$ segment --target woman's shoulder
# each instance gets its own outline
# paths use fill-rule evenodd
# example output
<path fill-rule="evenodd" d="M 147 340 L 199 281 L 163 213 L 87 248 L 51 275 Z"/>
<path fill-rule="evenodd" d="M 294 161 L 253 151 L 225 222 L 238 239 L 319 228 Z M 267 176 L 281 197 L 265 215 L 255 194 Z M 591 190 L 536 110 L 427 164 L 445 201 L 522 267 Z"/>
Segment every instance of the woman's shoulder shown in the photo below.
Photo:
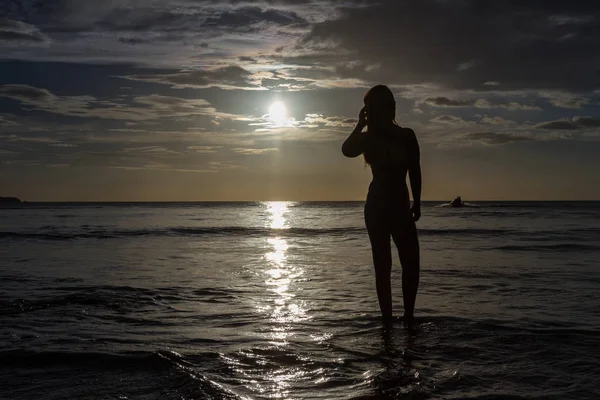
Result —
<path fill-rule="evenodd" d="M 387 137 L 391 140 L 395 142 L 400 141 L 398 142 L 406 143 L 406 141 L 410 141 L 416 137 L 413 129 L 396 125 L 394 125 L 387 133 Z"/>
<path fill-rule="evenodd" d="M 397 133 L 407 136 L 414 136 L 415 134 L 414 130 L 410 128 L 406 127 L 403 127 L 398 125 L 394 125 L 394 128 Z"/>

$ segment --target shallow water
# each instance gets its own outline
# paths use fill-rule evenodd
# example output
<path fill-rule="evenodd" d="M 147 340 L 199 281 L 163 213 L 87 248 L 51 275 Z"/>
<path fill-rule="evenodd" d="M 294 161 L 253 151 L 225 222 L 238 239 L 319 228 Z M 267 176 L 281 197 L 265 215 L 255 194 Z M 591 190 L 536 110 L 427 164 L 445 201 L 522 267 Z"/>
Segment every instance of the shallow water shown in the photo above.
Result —
<path fill-rule="evenodd" d="M 384 330 L 379 321 L 368 241 L 362 218 L 362 203 L 31 204 L 22 208 L 0 210 L 0 394 L 6 399 L 224 399 L 288 398 L 293 399 L 466 398 L 581 399 L 598 397 L 600 329 L 600 202 L 572 203 L 479 203 L 459 210 L 426 203 L 419 226 L 422 255 L 422 279 L 417 304 L 418 326 L 408 329 L 398 321 L 391 330 Z M 395 255 L 393 282 L 396 315 L 402 315 L 400 268 Z"/>

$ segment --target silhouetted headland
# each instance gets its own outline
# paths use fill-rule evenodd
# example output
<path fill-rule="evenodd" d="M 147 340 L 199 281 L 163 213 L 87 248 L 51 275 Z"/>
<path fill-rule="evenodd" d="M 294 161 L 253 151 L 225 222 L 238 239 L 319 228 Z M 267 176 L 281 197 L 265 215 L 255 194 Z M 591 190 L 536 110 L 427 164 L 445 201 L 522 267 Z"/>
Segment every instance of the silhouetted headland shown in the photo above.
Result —
<path fill-rule="evenodd" d="M 0 203 L 8 203 L 12 204 L 21 203 L 23 202 L 18 198 L 16 197 L 0 197 Z"/>

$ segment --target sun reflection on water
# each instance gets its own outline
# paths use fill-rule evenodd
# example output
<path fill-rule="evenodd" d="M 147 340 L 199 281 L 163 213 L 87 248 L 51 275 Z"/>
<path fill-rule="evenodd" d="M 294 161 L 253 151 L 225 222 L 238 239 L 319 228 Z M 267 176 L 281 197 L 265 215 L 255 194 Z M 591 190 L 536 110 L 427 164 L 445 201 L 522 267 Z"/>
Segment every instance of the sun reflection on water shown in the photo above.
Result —
<path fill-rule="evenodd" d="M 269 312 L 271 321 L 274 325 L 271 330 L 270 336 L 274 344 L 283 345 L 287 344 L 286 339 L 291 333 L 291 323 L 298 322 L 307 318 L 306 311 L 301 302 L 296 300 L 294 292 L 289 288 L 304 272 L 302 268 L 289 262 L 288 257 L 289 244 L 285 238 L 280 236 L 267 237 L 267 250 L 264 256 L 267 263 L 265 270 L 265 282 L 268 291 L 272 293 L 266 306 L 261 307 L 263 311 Z M 275 229 L 281 229 L 288 227 L 287 215 L 290 211 L 290 202 L 269 202 L 266 209 L 268 213 L 268 227 Z"/>
<path fill-rule="evenodd" d="M 296 262 L 290 252 L 290 243 L 282 230 L 289 228 L 289 217 L 293 209 L 292 204 L 287 202 L 269 202 L 264 204 L 266 213 L 264 226 L 270 230 L 270 234 L 265 238 L 264 246 L 264 261 L 261 270 L 264 278 L 265 292 L 256 302 L 256 309 L 265 316 L 264 330 L 260 329 L 264 338 L 268 344 L 268 348 L 262 350 L 265 363 L 278 363 L 274 360 L 268 361 L 270 357 L 265 354 L 271 354 L 275 357 L 288 356 L 289 350 L 289 342 L 301 329 L 298 324 L 309 319 L 304 301 L 297 297 L 297 290 L 298 280 L 304 273 L 304 268 Z M 271 398 L 288 398 L 290 394 L 290 388 L 293 382 L 300 380 L 308 371 L 283 365 L 275 369 L 264 371 L 261 377 L 254 384 L 254 390 L 264 393 L 268 393 Z"/>
<path fill-rule="evenodd" d="M 309 357 L 299 355 L 295 344 L 305 344 L 307 332 L 313 332 L 304 324 L 312 318 L 307 305 L 304 276 L 305 272 L 304 257 L 297 250 L 298 243 L 291 235 L 290 222 L 294 220 L 294 204 L 287 202 L 264 202 L 260 210 L 266 232 L 265 237 L 253 238 L 253 245 L 258 241 L 262 255 L 253 266 L 253 271 L 260 281 L 252 280 L 251 285 L 262 285 L 262 291 L 256 291 L 257 296 L 248 296 L 257 314 L 256 323 L 252 324 L 250 335 L 256 338 L 251 348 L 238 352 L 237 356 L 227 360 L 234 371 L 242 377 L 243 384 L 255 394 L 265 397 L 285 399 L 294 398 L 292 387 L 315 378 L 320 384 L 324 369 L 314 369 Z M 313 337 L 309 335 L 309 341 L 327 340 Z"/>
<path fill-rule="evenodd" d="M 269 227 L 273 229 L 280 229 L 284 228 L 286 224 L 286 220 L 284 216 L 289 210 L 290 202 L 267 202 L 267 211 L 270 215 L 269 216 Z"/>

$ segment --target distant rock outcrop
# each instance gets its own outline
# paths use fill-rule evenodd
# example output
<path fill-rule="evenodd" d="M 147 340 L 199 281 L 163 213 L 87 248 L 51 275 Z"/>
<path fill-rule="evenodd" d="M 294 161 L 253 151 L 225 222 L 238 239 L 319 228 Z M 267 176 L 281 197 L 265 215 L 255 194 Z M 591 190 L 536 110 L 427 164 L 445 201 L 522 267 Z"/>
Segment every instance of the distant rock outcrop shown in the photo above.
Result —
<path fill-rule="evenodd" d="M 0 203 L 20 203 L 22 202 L 19 198 L 15 197 L 0 197 Z"/>

